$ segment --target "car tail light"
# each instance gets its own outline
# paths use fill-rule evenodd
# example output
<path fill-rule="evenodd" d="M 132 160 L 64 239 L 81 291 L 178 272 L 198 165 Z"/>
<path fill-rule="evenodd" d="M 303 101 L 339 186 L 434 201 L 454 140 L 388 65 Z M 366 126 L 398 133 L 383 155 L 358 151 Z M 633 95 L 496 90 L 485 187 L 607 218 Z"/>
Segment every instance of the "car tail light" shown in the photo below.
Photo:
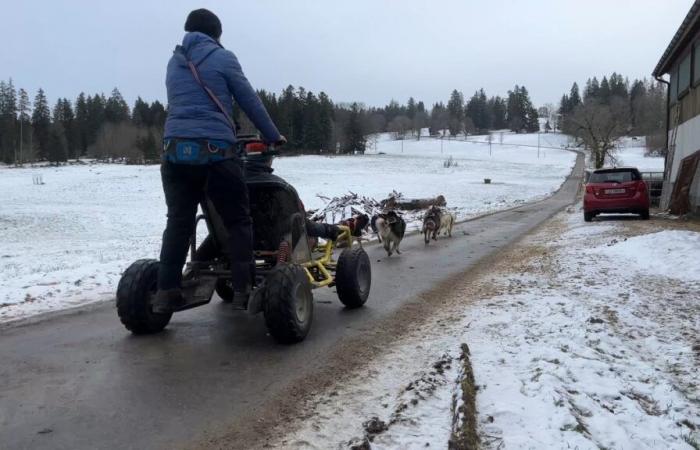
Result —
<path fill-rule="evenodd" d="M 638 183 L 638 190 L 643 193 L 644 192 L 645 192 L 647 187 L 646 182 L 642 181 Z"/>
<path fill-rule="evenodd" d="M 586 185 L 586 193 L 593 194 L 594 192 L 593 187 L 589 185 Z"/>

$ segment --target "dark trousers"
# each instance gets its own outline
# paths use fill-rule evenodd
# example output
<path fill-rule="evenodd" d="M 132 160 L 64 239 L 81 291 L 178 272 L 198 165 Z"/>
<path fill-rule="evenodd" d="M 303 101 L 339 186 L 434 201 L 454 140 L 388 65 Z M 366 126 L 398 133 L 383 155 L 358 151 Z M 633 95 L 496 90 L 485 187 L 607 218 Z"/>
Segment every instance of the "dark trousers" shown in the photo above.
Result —
<path fill-rule="evenodd" d="M 186 259 L 189 246 L 189 241 L 195 230 L 195 220 L 199 203 L 205 194 L 211 199 L 229 234 L 229 243 L 221 243 L 228 246 L 233 274 L 232 283 L 235 290 L 244 290 L 252 284 L 252 273 L 254 269 L 252 227 L 250 215 L 248 192 L 241 160 L 235 158 L 207 165 L 189 165 L 164 162 L 161 167 L 161 172 L 167 207 L 167 225 L 163 235 L 158 282 L 158 289 L 171 289 L 180 287 L 182 278 L 182 269 Z"/>

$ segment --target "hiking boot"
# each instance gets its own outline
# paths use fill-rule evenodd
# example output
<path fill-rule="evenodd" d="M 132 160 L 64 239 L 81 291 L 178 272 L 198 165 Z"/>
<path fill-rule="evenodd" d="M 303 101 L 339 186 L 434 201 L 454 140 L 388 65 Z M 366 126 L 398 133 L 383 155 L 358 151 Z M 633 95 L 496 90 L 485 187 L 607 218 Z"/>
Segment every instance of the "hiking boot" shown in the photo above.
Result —
<path fill-rule="evenodd" d="M 181 291 L 178 287 L 173 289 L 158 290 L 152 305 L 152 312 L 158 314 L 164 314 L 171 313 L 185 305 L 185 301 Z"/>
<path fill-rule="evenodd" d="M 248 289 L 243 291 L 234 291 L 233 298 L 231 304 L 234 309 L 242 310 L 246 310 L 248 306 L 248 302 L 250 297 L 251 291 L 252 290 Z"/>

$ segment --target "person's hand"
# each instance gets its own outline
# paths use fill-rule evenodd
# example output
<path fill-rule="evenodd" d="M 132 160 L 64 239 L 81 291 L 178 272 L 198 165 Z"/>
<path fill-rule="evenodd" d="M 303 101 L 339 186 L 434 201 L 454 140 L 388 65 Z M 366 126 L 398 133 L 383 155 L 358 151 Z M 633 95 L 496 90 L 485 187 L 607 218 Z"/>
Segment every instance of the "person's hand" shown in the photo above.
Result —
<path fill-rule="evenodd" d="M 275 142 L 273 143 L 277 146 L 282 146 L 286 144 L 287 142 L 287 138 L 282 135 L 280 135 L 280 138 Z"/>

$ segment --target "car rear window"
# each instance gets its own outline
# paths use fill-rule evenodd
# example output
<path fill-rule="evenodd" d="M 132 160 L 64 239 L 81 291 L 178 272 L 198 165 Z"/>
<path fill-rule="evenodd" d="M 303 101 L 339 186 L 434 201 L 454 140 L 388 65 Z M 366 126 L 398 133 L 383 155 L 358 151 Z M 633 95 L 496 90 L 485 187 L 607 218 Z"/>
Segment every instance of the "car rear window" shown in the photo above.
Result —
<path fill-rule="evenodd" d="M 619 182 L 619 183 L 640 180 L 640 175 L 636 170 L 628 169 L 619 169 L 617 170 L 611 170 L 597 171 L 592 173 L 588 181 L 590 183 L 596 183 Z"/>

